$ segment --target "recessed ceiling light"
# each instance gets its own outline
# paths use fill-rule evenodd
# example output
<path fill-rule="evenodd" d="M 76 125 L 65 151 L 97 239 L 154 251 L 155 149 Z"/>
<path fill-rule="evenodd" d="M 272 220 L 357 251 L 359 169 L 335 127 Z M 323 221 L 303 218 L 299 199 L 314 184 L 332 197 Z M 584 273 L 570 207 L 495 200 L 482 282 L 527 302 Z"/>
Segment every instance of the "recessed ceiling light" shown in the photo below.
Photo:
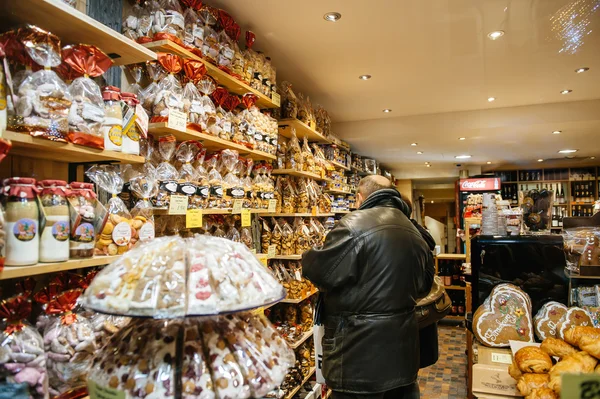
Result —
<path fill-rule="evenodd" d="M 492 162 L 490 161 L 485 162 L 489 165 L 490 164 L 492 164 Z"/>
<path fill-rule="evenodd" d="M 385 113 L 389 113 L 393 111 L 390 109 L 384 109 L 383 112 Z"/>
<path fill-rule="evenodd" d="M 416 146 L 419 144 L 417 143 L 411 143 L 411 146 Z"/>
<path fill-rule="evenodd" d="M 434 200 L 431 200 L 432 205 L 434 202 Z"/>
<path fill-rule="evenodd" d="M 543 162 L 544 160 L 545 159 L 541 159 L 541 158 L 536 161 L 538 162 Z"/>
<path fill-rule="evenodd" d="M 460 137 L 459 140 L 462 141 L 466 140 L 466 138 L 464 137 Z"/>
<path fill-rule="evenodd" d="M 592 160 L 596 158 L 595 156 L 591 156 L 590 159 L 592 159 Z"/>
<path fill-rule="evenodd" d="M 426 160 L 425 164 L 428 165 L 431 163 L 427 161 Z"/>
<path fill-rule="evenodd" d="M 496 98 L 494 97 L 490 97 L 486 100 L 489 102 L 491 102 L 495 101 Z"/>
<path fill-rule="evenodd" d="M 417 153 L 418 155 L 422 155 L 424 153 L 422 151 L 418 151 Z"/>
<path fill-rule="evenodd" d="M 578 151 L 577 149 L 564 149 L 566 150 L 561 150 L 557 152 L 560 153 L 564 153 L 562 154 L 570 153 L 574 153 Z"/>
<path fill-rule="evenodd" d="M 492 40 L 496 40 L 504 35 L 505 32 L 501 30 L 497 30 L 499 31 L 494 31 L 490 32 L 487 36 Z"/>
<path fill-rule="evenodd" d="M 564 94 L 568 94 L 572 92 L 572 90 L 570 89 L 566 89 L 568 90 L 562 90 L 560 93 L 564 95 Z"/>
<path fill-rule="evenodd" d="M 590 69 L 587 67 L 581 67 L 583 68 L 579 68 L 574 71 L 577 73 L 582 73 L 587 71 Z"/>
<path fill-rule="evenodd" d="M 367 74 L 365 75 L 361 75 L 360 74 L 359 79 L 363 80 L 367 80 L 371 78 L 372 76 Z"/>
<path fill-rule="evenodd" d="M 557 135 L 562 133 L 562 131 L 556 130 L 557 131 L 554 131 L 551 133 Z"/>
<path fill-rule="evenodd" d="M 426 167 L 431 167 L 431 164 L 427 164 Z"/>
<path fill-rule="evenodd" d="M 467 159 L 471 158 L 471 155 L 458 155 L 460 156 L 455 156 L 456 159 Z"/>
<path fill-rule="evenodd" d="M 323 18 L 327 21 L 331 22 L 335 22 L 339 20 L 341 18 L 341 14 L 337 12 L 329 12 L 325 14 Z"/>

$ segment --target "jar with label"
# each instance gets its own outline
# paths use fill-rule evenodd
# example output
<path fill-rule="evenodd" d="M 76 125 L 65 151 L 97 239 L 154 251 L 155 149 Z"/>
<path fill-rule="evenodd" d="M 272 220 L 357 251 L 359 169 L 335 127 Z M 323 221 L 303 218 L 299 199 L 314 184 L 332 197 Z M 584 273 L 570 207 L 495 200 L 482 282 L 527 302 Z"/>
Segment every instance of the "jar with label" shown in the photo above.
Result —
<path fill-rule="evenodd" d="M 90 258 L 94 256 L 94 251 L 96 234 L 94 225 L 96 217 L 96 195 L 94 191 L 94 185 L 90 183 L 72 182 L 68 196 L 68 200 L 71 206 L 70 211 L 70 239 L 69 243 L 70 251 L 70 258 Z"/>
<path fill-rule="evenodd" d="M 39 209 L 37 200 L 38 190 L 35 185 L 36 181 L 32 178 L 23 178 L 15 177 L 4 180 L 4 190 L 6 201 L 6 251 L 5 266 L 17 266 L 32 265 L 38 263 L 39 257 Z"/>
<path fill-rule="evenodd" d="M 41 262 L 57 262 L 69 260 L 69 233 L 70 229 L 69 218 L 69 210 L 66 195 L 66 182 L 59 180 L 44 180 L 39 182 L 41 191 L 40 196 L 45 218 L 45 224 L 41 234 L 39 260 Z"/>
<path fill-rule="evenodd" d="M 104 146 L 105 150 L 118 151 L 122 151 L 123 133 L 123 115 L 121 105 L 121 94 L 119 88 L 112 86 L 108 86 L 103 89 L 102 94 L 105 106 L 105 118 L 101 128 L 104 139 Z"/>

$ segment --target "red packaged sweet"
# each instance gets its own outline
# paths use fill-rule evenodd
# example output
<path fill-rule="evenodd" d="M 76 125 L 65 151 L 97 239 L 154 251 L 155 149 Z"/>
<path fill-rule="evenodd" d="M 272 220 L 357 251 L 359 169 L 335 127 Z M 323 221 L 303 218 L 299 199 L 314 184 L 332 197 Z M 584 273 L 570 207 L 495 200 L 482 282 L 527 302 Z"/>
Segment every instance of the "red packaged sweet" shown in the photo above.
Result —
<path fill-rule="evenodd" d="M 207 71 L 203 62 L 195 60 L 185 60 L 183 69 L 187 82 L 183 90 L 183 95 L 184 111 L 187 115 L 187 119 L 188 127 L 198 131 L 202 131 L 202 127 L 201 123 L 205 113 L 202 104 L 202 96 L 196 85 L 203 77 Z"/>
<path fill-rule="evenodd" d="M 183 67 L 183 62 L 182 58 L 174 54 L 162 53 L 157 53 L 158 61 L 168 73 L 168 75 L 158 83 L 158 91 L 153 105 L 151 122 L 164 122 L 168 121 L 169 113 L 171 109 L 183 112 L 183 98 L 182 100 L 183 89 L 178 75 L 181 71 Z"/>

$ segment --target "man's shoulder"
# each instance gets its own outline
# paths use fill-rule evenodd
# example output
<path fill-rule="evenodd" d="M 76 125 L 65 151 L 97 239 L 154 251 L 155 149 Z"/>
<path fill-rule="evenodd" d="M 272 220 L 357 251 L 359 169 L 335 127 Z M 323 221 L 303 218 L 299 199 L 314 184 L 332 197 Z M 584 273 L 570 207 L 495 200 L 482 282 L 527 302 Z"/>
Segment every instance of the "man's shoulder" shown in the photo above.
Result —
<path fill-rule="evenodd" d="M 376 228 L 388 228 L 405 227 L 410 231 L 415 230 L 414 227 L 408 218 L 398 209 L 390 207 L 377 207 L 368 209 L 354 211 L 343 218 L 340 223 L 355 233 L 363 233 Z"/>

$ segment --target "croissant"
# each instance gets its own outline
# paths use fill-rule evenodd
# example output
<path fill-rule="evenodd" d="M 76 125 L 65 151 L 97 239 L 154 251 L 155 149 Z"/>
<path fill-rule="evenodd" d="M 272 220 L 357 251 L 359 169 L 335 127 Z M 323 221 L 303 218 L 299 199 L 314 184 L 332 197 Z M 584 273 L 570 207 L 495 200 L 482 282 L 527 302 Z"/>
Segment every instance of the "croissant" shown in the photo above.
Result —
<path fill-rule="evenodd" d="M 586 352 L 581 351 L 574 354 L 566 356 L 562 360 L 552 367 L 550 371 L 550 380 L 548 387 L 560 394 L 561 389 L 561 374 L 566 373 L 589 373 L 593 372 L 597 364 L 597 360 Z"/>
<path fill-rule="evenodd" d="M 540 348 L 551 356 L 555 356 L 561 358 L 572 354 L 577 353 L 577 349 L 568 344 L 563 340 L 551 337 L 547 337 L 542 343 Z"/>
<path fill-rule="evenodd" d="M 559 397 L 552 389 L 548 388 L 541 388 L 539 389 L 534 389 L 529 396 L 528 396 L 524 399 L 559 399 Z"/>
<path fill-rule="evenodd" d="M 541 388 L 547 388 L 550 380 L 549 374 L 537 374 L 527 373 L 522 375 L 517 384 L 517 388 L 523 396 L 527 396 L 531 394 L 533 390 Z"/>
<path fill-rule="evenodd" d="M 514 379 L 518 381 L 521 378 L 522 374 L 521 370 L 518 367 L 514 359 L 511 365 L 509 366 L 508 371 L 509 375 Z"/>
<path fill-rule="evenodd" d="M 580 349 L 588 353 L 598 359 L 600 359 L 600 338 L 596 337 L 584 335 L 579 339 L 579 345 Z"/>
<path fill-rule="evenodd" d="M 521 348 L 516 354 L 514 358 L 519 369 L 524 373 L 539 373 L 541 374 L 546 373 L 552 368 L 552 361 L 549 355 L 538 347 L 529 346 Z"/>
<path fill-rule="evenodd" d="M 593 327 L 587 326 L 575 326 L 574 328 L 570 329 L 565 332 L 565 341 L 570 344 L 574 346 L 579 347 L 579 341 L 582 336 L 588 336 L 593 337 L 600 340 L 600 330 Z"/>

